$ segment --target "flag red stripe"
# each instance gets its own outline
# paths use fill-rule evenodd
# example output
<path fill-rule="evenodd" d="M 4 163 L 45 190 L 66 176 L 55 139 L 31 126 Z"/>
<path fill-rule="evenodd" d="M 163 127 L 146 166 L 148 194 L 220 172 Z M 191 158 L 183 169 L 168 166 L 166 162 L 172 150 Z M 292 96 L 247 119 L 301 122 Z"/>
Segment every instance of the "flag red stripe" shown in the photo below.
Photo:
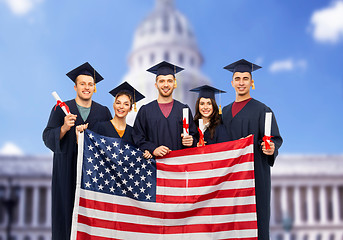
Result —
<path fill-rule="evenodd" d="M 246 171 L 233 173 L 228 173 L 227 175 L 219 177 L 206 178 L 200 179 L 170 179 L 158 178 L 156 182 L 156 186 L 167 187 L 186 188 L 186 187 L 190 188 L 195 187 L 214 186 L 220 184 L 226 181 L 245 180 L 250 179 L 254 179 L 254 172 L 255 171 L 251 170 L 250 171 Z"/>
<path fill-rule="evenodd" d="M 207 207 L 195 209 L 187 211 L 179 212 L 165 212 L 149 210 L 136 207 L 117 204 L 85 199 L 86 198 L 80 198 L 80 206 L 91 209 L 115 213 L 126 214 L 156 218 L 165 219 L 180 219 L 189 217 L 194 216 L 200 216 L 223 215 L 233 214 L 248 213 L 256 212 L 256 208 L 255 204 L 241 205 L 232 206 L 216 207 Z"/>
<path fill-rule="evenodd" d="M 237 164 L 239 164 L 247 162 L 252 162 L 254 158 L 253 157 L 253 153 L 247 153 L 249 154 L 241 155 L 240 157 L 221 160 L 215 160 L 207 162 L 191 163 L 188 164 L 170 165 L 156 161 L 156 169 L 171 172 L 183 172 L 188 171 L 186 172 L 201 171 L 222 168 L 231 167 Z"/>
<path fill-rule="evenodd" d="M 216 152 L 221 152 L 233 150 L 243 149 L 247 147 L 249 145 L 253 144 L 253 135 L 249 136 L 249 137 L 233 141 L 214 144 L 208 145 L 204 147 L 200 147 L 190 148 L 174 151 L 171 151 L 170 153 L 163 157 L 163 159 L 169 158 L 186 156 L 202 154 L 206 154 Z"/>
<path fill-rule="evenodd" d="M 122 239 L 112 238 L 102 237 L 91 235 L 87 233 L 81 232 L 77 232 L 77 239 L 86 240 L 120 240 Z"/>
<path fill-rule="evenodd" d="M 85 224 L 89 226 L 98 227 L 98 228 L 115 229 L 120 231 L 133 232 L 147 233 L 158 234 L 170 234 L 189 233 L 212 232 L 216 232 L 234 230 L 257 229 L 257 221 L 236 222 L 232 222 L 215 224 L 198 224 L 190 225 L 172 226 L 158 225 L 138 224 L 125 222 L 121 222 L 112 220 L 106 220 L 88 217 L 82 215 L 78 215 L 78 223 Z"/>
<path fill-rule="evenodd" d="M 178 196 L 166 195 L 156 195 L 156 202 L 165 203 L 172 203 L 176 204 L 189 203 L 193 203 L 205 201 L 210 199 L 219 198 L 228 198 L 239 197 L 254 196 L 255 194 L 255 189 L 253 186 L 252 188 L 238 189 L 219 190 L 207 194 L 201 195 Z"/>

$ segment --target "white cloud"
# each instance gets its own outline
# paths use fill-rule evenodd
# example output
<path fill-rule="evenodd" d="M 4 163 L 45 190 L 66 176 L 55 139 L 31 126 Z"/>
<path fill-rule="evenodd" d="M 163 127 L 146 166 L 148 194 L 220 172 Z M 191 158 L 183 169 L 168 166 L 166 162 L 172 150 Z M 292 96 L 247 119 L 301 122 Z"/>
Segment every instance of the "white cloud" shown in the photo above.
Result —
<path fill-rule="evenodd" d="M 278 60 L 274 62 L 270 65 L 269 70 L 274 73 L 279 72 L 286 71 L 301 70 L 305 70 L 307 67 L 307 61 L 302 59 L 303 60 L 294 60 L 290 58 L 291 59 L 279 60 Z"/>
<path fill-rule="evenodd" d="M 31 11 L 32 11 L 35 6 L 43 1 L 44 0 L 3 0 L 8 6 L 12 12 L 13 13 L 16 15 L 22 16 L 25 15 Z"/>
<path fill-rule="evenodd" d="M 18 146 L 11 142 L 6 142 L 2 148 L 0 150 L 0 155 L 13 156 L 21 156 L 25 154 L 23 152 Z"/>
<path fill-rule="evenodd" d="M 318 10 L 313 13 L 311 19 L 311 29 L 314 39 L 320 42 L 336 43 L 340 40 L 343 40 L 343 0 L 333 2 L 329 7 Z"/>

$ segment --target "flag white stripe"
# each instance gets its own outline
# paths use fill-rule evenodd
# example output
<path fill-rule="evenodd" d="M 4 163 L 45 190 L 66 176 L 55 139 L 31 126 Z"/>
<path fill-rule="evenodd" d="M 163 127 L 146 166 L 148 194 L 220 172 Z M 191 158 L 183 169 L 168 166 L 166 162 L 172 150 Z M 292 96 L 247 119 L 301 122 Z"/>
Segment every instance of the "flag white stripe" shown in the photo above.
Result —
<path fill-rule="evenodd" d="M 214 192 L 220 190 L 230 190 L 250 188 L 254 187 L 254 181 L 253 179 L 250 179 L 246 180 L 227 181 L 217 185 L 202 187 L 187 188 L 165 187 L 157 187 L 156 192 L 156 194 L 160 195 L 179 196 L 201 195 L 202 195 Z"/>
<path fill-rule="evenodd" d="M 192 210 L 205 207 L 217 207 L 228 206 L 247 205 L 256 203 L 255 196 L 241 197 L 230 198 L 216 199 L 210 199 L 202 202 L 198 202 L 193 204 L 177 204 L 177 207 L 175 206 L 176 204 L 158 203 L 152 202 L 145 202 L 121 196 L 114 196 L 107 194 L 94 192 L 81 189 L 80 194 L 81 197 L 91 200 L 97 200 L 101 199 L 102 202 L 111 203 L 121 205 L 125 205 L 131 207 L 136 207 L 152 211 L 176 212 L 180 212 Z"/>
<path fill-rule="evenodd" d="M 93 227 L 91 228 L 87 225 L 78 223 L 78 229 L 80 232 L 84 232 L 92 235 L 110 238 L 127 239 L 162 240 L 192 240 L 196 239 L 207 240 L 219 239 L 232 238 L 240 238 L 257 237 L 257 229 L 239 230 L 226 231 L 211 233 L 205 232 L 207 233 L 193 233 L 171 234 L 163 234 L 165 235 L 155 234 L 143 233 L 129 232 Z"/>
<path fill-rule="evenodd" d="M 254 212 L 250 213 L 233 214 L 223 215 L 197 216 L 185 218 L 175 219 L 163 219 L 136 215 L 129 214 L 115 213 L 110 212 L 106 211 L 97 210 L 80 207 L 79 210 L 79 214 L 89 217 L 96 218 L 104 220 L 112 221 L 116 221 L 130 223 L 152 225 L 161 226 L 161 222 L 165 226 L 178 226 L 182 225 L 203 224 L 216 224 L 234 222 L 252 221 L 256 220 L 256 215 Z"/>
<path fill-rule="evenodd" d="M 253 153 L 253 144 L 250 145 L 245 147 L 245 148 L 227 151 L 218 152 L 203 154 L 189 155 L 185 156 L 181 156 L 169 158 L 162 158 L 158 159 L 158 163 L 159 162 L 170 165 L 182 165 L 196 163 L 204 163 L 213 161 L 217 161 L 231 159 L 237 158 L 243 155 L 250 154 L 248 153 Z"/>
<path fill-rule="evenodd" d="M 241 164 L 237 164 L 231 167 L 223 168 L 212 169 L 200 171 L 184 172 L 170 172 L 159 170 L 157 170 L 157 178 L 168 179 L 201 179 L 206 178 L 219 177 L 227 175 L 229 173 L 235 173 L 239 172 L 252 170 L 254 169 L 253 164 L 253 162 L 246 162 Z"/>

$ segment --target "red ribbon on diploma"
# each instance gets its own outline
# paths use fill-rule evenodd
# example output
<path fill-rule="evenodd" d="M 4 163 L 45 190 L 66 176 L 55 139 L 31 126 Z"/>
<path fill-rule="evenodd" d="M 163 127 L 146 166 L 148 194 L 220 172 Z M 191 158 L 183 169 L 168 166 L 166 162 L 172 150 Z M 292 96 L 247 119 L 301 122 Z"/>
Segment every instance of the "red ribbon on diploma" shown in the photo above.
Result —
<path fill-rule="evenodd" d="M 189 126 L 190 125 L 186 123 L 186 118 L 184 118 L 183 121 L 183 128 L 186 129 L 186 132 L 189 133 L 188 130 Z"/>
<path fill-rule="evenodd" d="M 56 110 L 56 107 L 59 106 L 62 108 L 64 106 L 69 114 L 70 112 L 69 107 L 64 103 L 66 102 L 61 102 L 63 101 L 58 100 L 56 105 L 55 106 L 54 110 Z"/>
<path fill-rule="evenodd" d="M 200 129 L 198 127 L 199 136 L 200 134 L 199 142 L 199 146 L 204 146 L 205 144 L 204 139 L 204 135 Z"/>
<path fill-rule="evenodd" d="M 270 146 L 269 142 L 268 141 L 268 140 L 272 142 L 271 139 L 273 136 L 264 136 L 262 140 L 264 141 L 265 145 L 267 150 L 271 149 Z"/>

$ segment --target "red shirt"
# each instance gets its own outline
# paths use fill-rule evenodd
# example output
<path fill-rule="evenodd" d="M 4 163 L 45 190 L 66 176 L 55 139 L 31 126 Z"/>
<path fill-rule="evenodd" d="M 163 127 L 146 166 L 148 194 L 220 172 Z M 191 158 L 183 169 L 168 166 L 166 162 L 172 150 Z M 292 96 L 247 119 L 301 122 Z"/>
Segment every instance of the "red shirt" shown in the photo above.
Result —
<path fill-rule="evenodd" d="M 168 103 L 158 103 L 161 110 L 163 114 L 167 119 L 172 109 L 174 100 L 172 102 Z"/>
<path fill-rule="evenodd" d="M 234 102 L 232 106 L 232 117 L 233 117 L 245 107 L 245 105 L 253 98 L 250 98 L 243 101 L 239 102 Z"/>

